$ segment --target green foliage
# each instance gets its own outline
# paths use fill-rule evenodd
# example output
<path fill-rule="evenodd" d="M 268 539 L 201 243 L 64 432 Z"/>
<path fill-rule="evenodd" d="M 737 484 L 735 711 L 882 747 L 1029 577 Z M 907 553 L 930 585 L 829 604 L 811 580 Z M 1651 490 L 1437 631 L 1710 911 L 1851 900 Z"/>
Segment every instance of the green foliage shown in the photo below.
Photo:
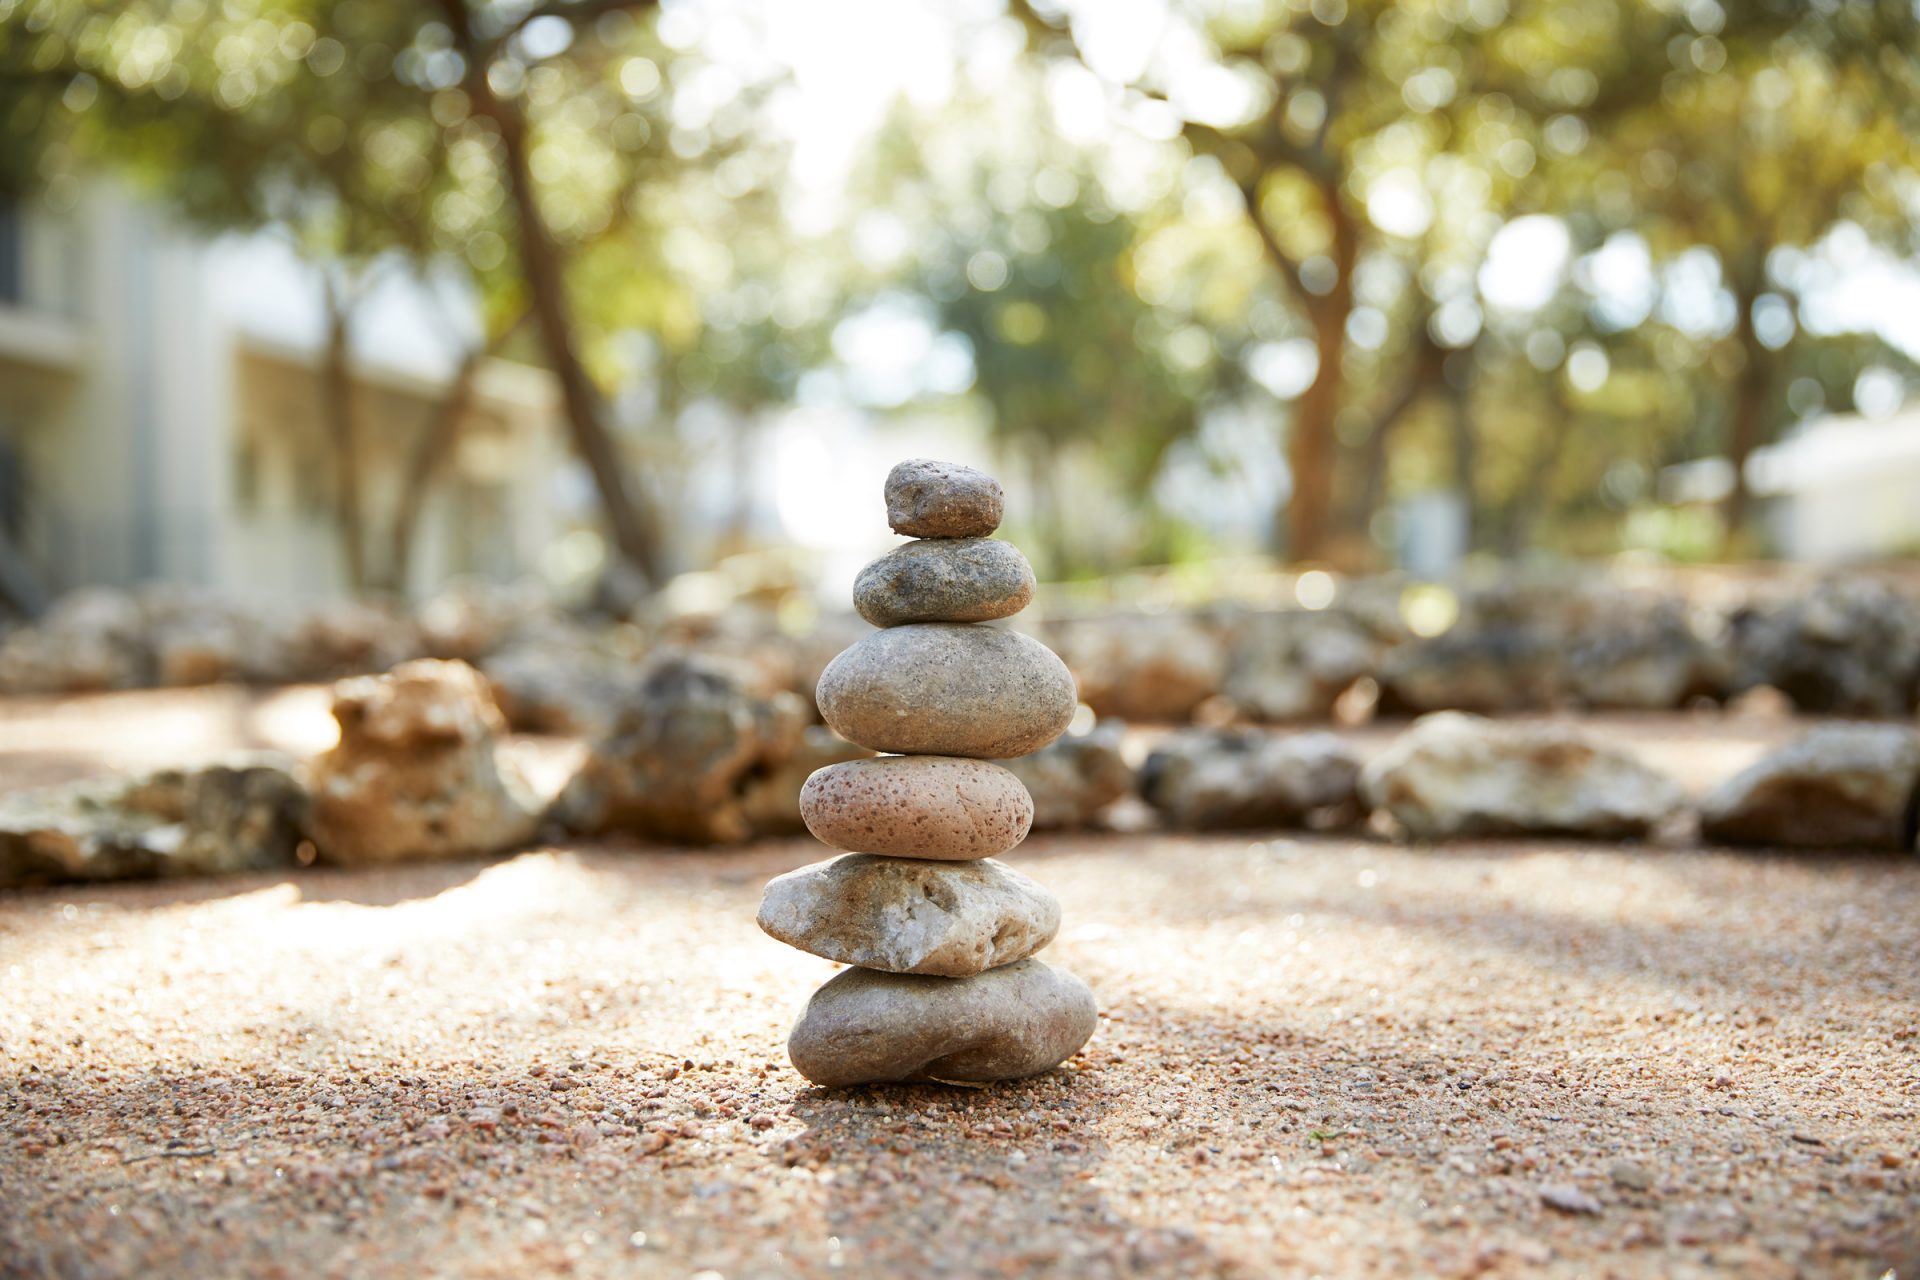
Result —
<path fill-rule="evenodd" d="M 1154 556 L 1196 556 L 1202 535 L 1155 506 L 1171 458 L 1198 449 L 1224 478 L 1239 464 L 1208 429 L 1227 415 L 1265 425 L 1332 533 L 1362 546 L 1392 500 L 1438 486 L 1466 490 L 1482 548 L 1603 552 L 1636 545 L 1704 555 L 1700 518 L 1649 518 L 1660 468 L 1713 453 L 1744 455 L 1818 409 L 1848 409 L 1862 370 L 1918 371 L 1879 335 L 1831 332 L 1810 311 L 1836 234 L 1896 256 L 1914 253 L 1920 194 L 1920 14 L 1908 0 L 1807 4 L 1781 0 L 1169 0 L 1162 37 L 1124 74 L 1098 67 L 1112 138 L 1065 129 L 1049 104 L 1055 72 L 1080 65 L 1076 41 L 1107 12 L 1093 0 L 1014 5 L 1029 48 L 1016 73 L 987 89 L 962 70 L 944 107 L 900 107 L 870 150 L 842 228 L 804 237 L 787 222 L 772 84 L 730 67 L 727 93 L 696 92 L 709 55 L 665 42 L 640 5 L 578 0 L 542 8 L 461 7 L 480 44 L 456 40 L 446 0 L 0 0 L 0 185 L 66 200 L 89 164 L 112 164 L 209 228 L 284 225 L 318 258 L 461 263 L 498 332 L 527 308 L 499 127 L 475 102 L 462 48 L 482 49 L 488 86 L 525 121 L 540 213 L 564 258 L 584 363 L 604 389 L 644 388 L 666 418 L 696 399 L 720 404 L 741 427 L 794 398 L 806 373 L 833 365 L 835 322 L 881 298 L 903 296 L 970 353 L 973 386 L 939 407 L 978 414 L 1008 454 L 1060 487 L 1042 553 L 1061 574 Z M 1567 232 L 1568 264 L 1537 307 L 1503 310 L 1484 283 L 1495 237 L 1524 215 L 1547 215 Z M 1074 542 L 1065 515 L 1096 490 L 1129 518 Z M 1278 347 L 1318 352 L 1317 380 L 1274 389 Z M 893 220 L 907 248 L 876 257 L 852 233 L 875 216 Z M 1647 296 L 1623 310 L 1620 262 L 1642 253 Z"/>
<path fill-rule="evenodd" d="M 368 263 L 390 253 L 461 264 L 474 281 L 495 329 L 511 321 L 525 306 L 498 132 L 461 87 L 469 71 L 435 0 L 194 0 L 0 0 L 0 182 L 61 197 L 91 165 L 108 164 L 210 230 L 284 225 L 312 256 Z M 649 27 L 614 5 L 583 4 L 564 53 L 535 56 L 506 15 L 491 18 L 491 85 L 526 114 L 543 215 L 578 279 L 589 364 L 611 383 L 623 370 L 608 345 L 623 329 L 642 329 L 681 349 L 697 341 L 703 319 L 697 298 L 713 281 L 668 264 L 660 248 L 674 228 L 702 224 L 716 241 L 739 227 L 743 205 L 695 182 L 744 149 L 752 113 L 737 112 L 688 159 L 669 146 L 674 71 L 694 68 L 662 45 Z"/>

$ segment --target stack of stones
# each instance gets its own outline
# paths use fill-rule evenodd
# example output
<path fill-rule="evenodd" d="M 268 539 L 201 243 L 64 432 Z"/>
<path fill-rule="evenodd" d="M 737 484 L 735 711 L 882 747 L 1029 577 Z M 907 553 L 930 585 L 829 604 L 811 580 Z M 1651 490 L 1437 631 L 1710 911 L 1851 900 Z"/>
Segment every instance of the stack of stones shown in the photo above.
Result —
<path fill-rule="evenodd" d="M 812 774 L 802 790 L 801 813 L 814 836 L 847 854 L 782 876 L 768 884 L 757 922 L 768 934 L 797 948 L 850 966 L 815 992 L 789 1037 L 789 1056 L 804 1077 L 824 1087 L 888 1081 L 988 1082 L 1034 1075 L 1057 1066 L 1085 1044 L 1096 1026 L 1095 999 L 1081 979 L 1030 958 L 1054 938 L 1060 923 L 1060 905 L 1041 885 L 995 859 L 1027 836 L 1034 802 L 1015 774 L 991 761 L 1037 751 L 1064 732 L 1078 704 L 1075 682 L 1056 654 L 1027 636 L 988 623 L 1014 615 L 1032 600 L 1035 576 L 1017 548 L 989 538 L 1000 522 L 1004 496 L 996 480 L 970 468 L 914 459 L 893 468 L 884 492 L 893 531 L 917 538 L 865 567 L 855 584 L 855 605 L 879 629 L 836 657 L 818 682 L 817 699 L 826 724 L 846 739 L 887 754 L 828 766 Z"/>

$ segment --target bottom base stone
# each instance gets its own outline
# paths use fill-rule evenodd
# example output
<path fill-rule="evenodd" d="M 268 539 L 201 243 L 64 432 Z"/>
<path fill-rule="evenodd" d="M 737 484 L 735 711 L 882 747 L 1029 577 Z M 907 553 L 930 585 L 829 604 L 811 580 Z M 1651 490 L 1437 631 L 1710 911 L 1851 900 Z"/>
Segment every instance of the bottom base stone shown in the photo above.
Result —
<path fill-rule="evenodd" d="M 793 1066 L 815 1086 L 836 1087 L 865 1083 L 925 1081 L 992 1082 L 1036 1075 L 1059 1065 L 1082 1047 L 1094 1032 L 1098 1014 L 1092 991 L 1074 974 L 1029 959 L 964 978 L 898 974 L 853 968 L 839 974 L 816 991 L 789 1036 L 788 1050 Z"/>

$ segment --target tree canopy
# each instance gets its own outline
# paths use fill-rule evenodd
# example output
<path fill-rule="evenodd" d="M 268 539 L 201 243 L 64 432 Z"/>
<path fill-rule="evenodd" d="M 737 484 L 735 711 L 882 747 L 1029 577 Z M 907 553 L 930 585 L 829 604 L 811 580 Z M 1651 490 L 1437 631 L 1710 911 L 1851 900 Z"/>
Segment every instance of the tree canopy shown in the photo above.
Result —
<path fill-rule="evenodd" d="M 0 184 L 59 203 L 91 166 L 116 168 L 207 228 L 280 227 L 347 284 L 380 261 L 462 272 L 487 318 L 477 351 L 511 345 L 558 375 L 574 445 L 596 482 L 613 548 L 656 580 L 674 567 L 660 528 L 677 517 L 678 477 L 716 421 L 738 447 L 844 357 L 845 325 L 912 323 L 935 335 L 912 404 L 972 406 L 1003 453 L 1030 467 L 1047 569 L 1060 574 L 1227 545 L 1221 514 L 1180 495 L 1199 477 L 1266 505 L 1264 543 L 1297 559 L 1361 565 L 1380 559 L 1401 499 L 1431 490 L 1452 494 L 1474 548 L 1614 551 L 1644 538 L 1663 467 L 1709 456 L 1727 460 L 1718 537 L 1664 538 L 1658 549 L 1693 554 L 1760 546 L 1745 476 L 1752 453 L 1815 412 L 1896 400 L 1915 375 L 1912 335 L 1873 331 L 1835 302 L 1836 262 L 1910 258 L 1920 211 L 1920 19 L 1905 0 L 1418 0 L 1170 0 L 1120 11 L 1085 0 L 1014 0 L 1008 13 L 951 17 L 960 45 L 950 91 L 896 104 L 868 138 L 832 228 L 802 227 L 783 141 L 792 86 L 774 51 L 730 60 L 644 0 L 399 0 L 0 0 Z M 1094 533 L 1075 535 L 1061 486 L 1109 496 Z M 751 24 L 754 6 L 711 20 Z"/>

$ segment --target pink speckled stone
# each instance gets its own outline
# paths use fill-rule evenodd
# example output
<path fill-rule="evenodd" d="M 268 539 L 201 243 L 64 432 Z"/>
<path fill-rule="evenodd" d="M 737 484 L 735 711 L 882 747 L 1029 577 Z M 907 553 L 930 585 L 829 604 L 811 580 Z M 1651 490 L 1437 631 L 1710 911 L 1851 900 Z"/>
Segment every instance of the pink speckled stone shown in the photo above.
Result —
<path fill-rule="evenodd" d="M 837 763 L 814 772 L 801 789 L 800 809 L 807 827 L 821 842 L 852 852 L 937 860 L 971 860 L 992 857 L 1012 849 L 1026 837 L 1033 818 L 1033 801 L 1020 780 L 1005 768 L 984 760 L 939 756 L 888 756 Z"/>

